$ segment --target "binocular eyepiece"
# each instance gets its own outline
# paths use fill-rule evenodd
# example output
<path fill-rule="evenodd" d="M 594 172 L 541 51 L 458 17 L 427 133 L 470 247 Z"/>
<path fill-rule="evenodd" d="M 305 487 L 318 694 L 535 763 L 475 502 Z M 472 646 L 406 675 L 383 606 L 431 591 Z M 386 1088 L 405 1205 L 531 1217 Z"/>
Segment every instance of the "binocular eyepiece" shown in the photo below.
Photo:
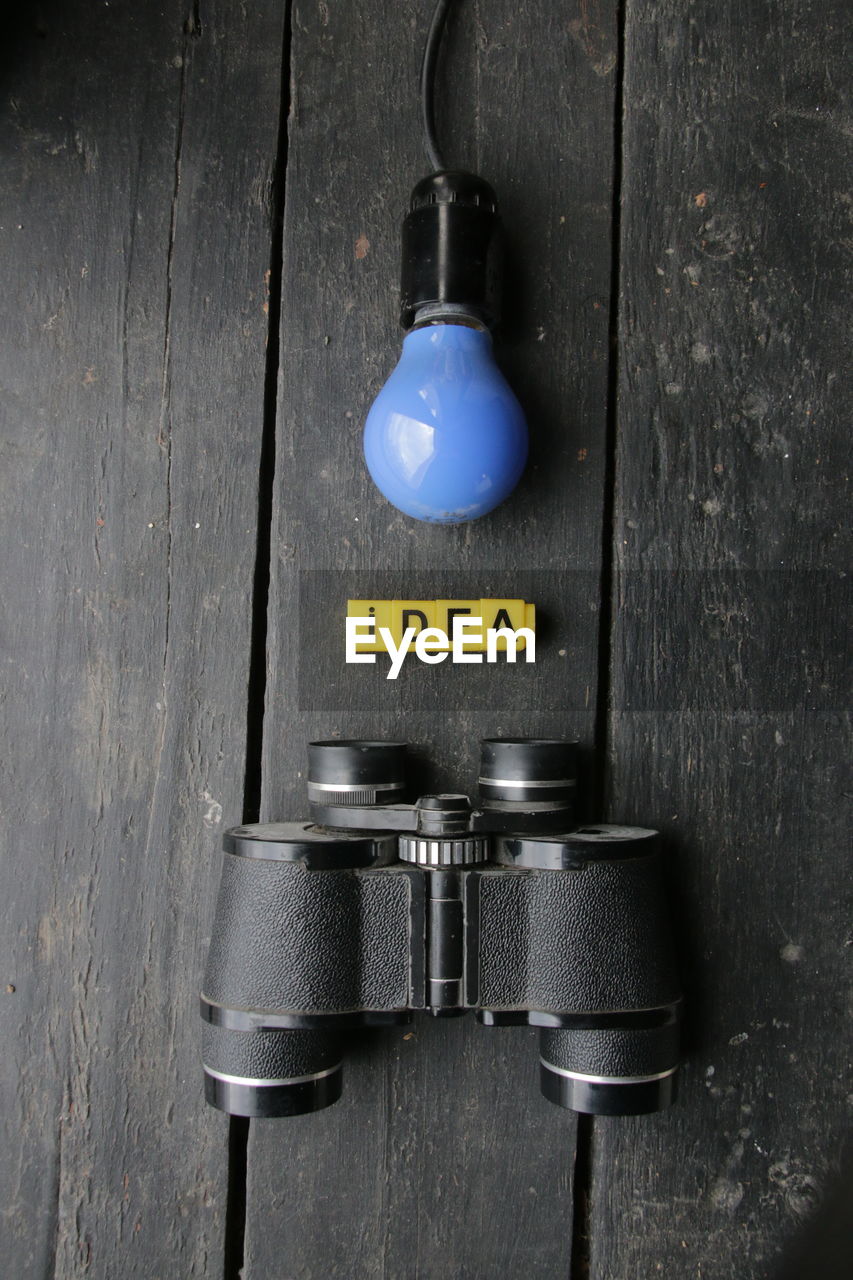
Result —
<path fill-rule="evenodd" d="M 528 810 L 534 805 L 544 811 L 552 809 L 571 814 L 574 806 L 577 765 L 577 743 L 552 740 L 515 739 L 486 739 L 481 744 L 481 763 L 478 781 L 480 800 L 484 808 L 509 810 L 511 805 L 522 805 Z"/>
<path fill-rule="evenodd" d="M 308 743 L 308 797 L 310 803 L 349 806 L 395 803 L 402 800 L 406 787 L 406 743 L 347 740 Z"/>
<path fill-rule="evenodd" d="M 563 1107 L 596 1114 L 633 1114 L 657 1110 L 672 1101 L 679 1056 L 680 995 L 668 929 L 657 834 L 637 827 L 575 826 L 576 744 L 557 740 L 493 739 L 482 742 L 478 808 L 460 794 L 429 795 L 407 804 L 405 743 L 339 740 L 309 744 L 308 797 L 312 822 L 243 825 L 225 833 L 222 877 L 201 999 L 206 1098 L 229 1114 L 262 1117 L 300 1114 L 327 1106 L 340 1096 L 345 1035 L 354 1029 L 408 1022 L 416 1011 L 451 1017 L 471 1011 L 487 1026 L 526 1025 L 540 1027 L 540 1085 L 545 1098 Z"/>

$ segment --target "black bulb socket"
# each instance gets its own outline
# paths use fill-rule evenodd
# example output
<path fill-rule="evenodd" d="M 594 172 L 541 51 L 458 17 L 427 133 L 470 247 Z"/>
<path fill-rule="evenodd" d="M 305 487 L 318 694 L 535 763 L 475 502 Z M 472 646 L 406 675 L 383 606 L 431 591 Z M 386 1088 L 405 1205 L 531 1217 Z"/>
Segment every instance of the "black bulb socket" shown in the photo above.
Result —
<path fill-rule="evenodd" d="M 485 180 L 474 174 L 456 170 L 435 172 L 421 180 L 413 190 L 409 210 L 402 227 L 401 324 L 407 330 L 420 323 L 456 322 L 495 327 L 500 317 L 503 254 L 502 231 L 495 191 Z"/>

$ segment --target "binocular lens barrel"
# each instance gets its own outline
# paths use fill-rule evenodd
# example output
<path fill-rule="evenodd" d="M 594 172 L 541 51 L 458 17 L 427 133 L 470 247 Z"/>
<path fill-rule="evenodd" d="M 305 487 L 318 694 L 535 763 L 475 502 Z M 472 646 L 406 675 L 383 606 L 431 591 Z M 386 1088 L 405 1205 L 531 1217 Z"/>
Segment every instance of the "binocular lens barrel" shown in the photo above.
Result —
<path fill-rule="evenodd" d="M 327 806 L 359 806 L 397 802 L 402 799 L 405 789 L 406 743 L 351 740 L 315 741 L 308 744 L 308 795 L 310 801 Z"/>
<path fill-rule="evenodd" d="M 253 1118 L 293 1116 L 319 1110 L 339 1100 L 342 1088 L 342 1045 L 339 1036 L 331 1032 L 311 1030 L 265 1030 L 237 1031 L 206 1023 L 203 1027 L 202 1049 L 207 1102 L 228 1114 Z"/>
<path fill-rule="evenodd" d="M 584 1030 L 543 1029 L 540 1038 L 541 1090 L 546 1099 L 566 1109 L 596 1115 L 623 1116 L 652 1113 L 668 1106 L 674 1099 L 679 1057 L 678 1026 L 674 1018 L 661 1026 L 642 1028 L 599 1028 Z"/>
<path fill-rule="evenodd" d="M 487 739 L 482 742 L 479 784 L 480 798 L 484 808 L 498 808 L 520 802 L 563 809 L 573 803 L 576 779 L 576 744 L 572 742 L 542 739 Z"/>

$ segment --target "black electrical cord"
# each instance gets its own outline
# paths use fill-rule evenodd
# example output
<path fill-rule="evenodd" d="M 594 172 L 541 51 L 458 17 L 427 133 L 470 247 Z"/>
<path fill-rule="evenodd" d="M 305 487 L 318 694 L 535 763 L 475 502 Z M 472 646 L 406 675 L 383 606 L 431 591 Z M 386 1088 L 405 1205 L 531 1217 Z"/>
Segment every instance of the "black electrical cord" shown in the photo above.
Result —
<path fill-rule="evenodd" d="M 434 172 L 442 170 L 445 166 L 436 135 L 434 106 L 436 66 L 443 32 L 451 0 L 437 0 L 426 41 L 421 69 L 420 86 L 425 148 Z"/>

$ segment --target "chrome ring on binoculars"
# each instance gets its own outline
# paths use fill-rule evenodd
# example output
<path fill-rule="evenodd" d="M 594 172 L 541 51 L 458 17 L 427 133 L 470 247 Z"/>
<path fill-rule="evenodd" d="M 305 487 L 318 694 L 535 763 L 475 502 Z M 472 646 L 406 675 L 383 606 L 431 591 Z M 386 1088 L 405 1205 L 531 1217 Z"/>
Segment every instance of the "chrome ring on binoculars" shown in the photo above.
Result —
<path fill-rule="evenodd" d="M 309 801 L 326 805 L 359 806 L 381 804 L 387 801 L 394 802 L 405 789 L 405 782 L 395 781 L 375 783 L 357 783 L 317 782 L 309 779 L 307 787 Z"/>
<path fill-rule="evenodd" d="M 481 786 L 488 786 L 518 788 L 550 789 L 576 787 L 576 779 L 564 778 L 541 780 L 506 779 L 480 776 L 477 783 Z"/>
<path fill-rule="evenodd" d="M 557 1067 L 540 1057 L 540 1088 L 546 1099 L 564 1108 L 588 1114 L 620 1116 L 646 1114 L 657 1111 L 671 1104 L 675 1096 L 678 1065 L 661 1072 L 647 1075 L 618 1077 L 588 1074 Z"/>
<path fill-rule="evenodd" d="M 339 1099 L 342 1091 L 342 1061 L 333 1066 L 315 1073 L 292 1077 L 271 1079 L 242 1077 L 218 1071 L 204 1064 L 205 1096 L 208 1103 L 231 1115 L 259 1118 L 305 1114 L 325 1108 Z"/>
<path fill-rule="evenodd" d="M 540 1063 L 550 1071 L 568 1078 L 592 1084 L 619 1085 L 647 1083 L 663 1079 L 674 1074 L 678 1067 L 672 1067 L 657 1073 L 621 1077 L 590 1074 L 559 1067 L 547 1062 L 544 1058 L 540 1058 Z"/>

